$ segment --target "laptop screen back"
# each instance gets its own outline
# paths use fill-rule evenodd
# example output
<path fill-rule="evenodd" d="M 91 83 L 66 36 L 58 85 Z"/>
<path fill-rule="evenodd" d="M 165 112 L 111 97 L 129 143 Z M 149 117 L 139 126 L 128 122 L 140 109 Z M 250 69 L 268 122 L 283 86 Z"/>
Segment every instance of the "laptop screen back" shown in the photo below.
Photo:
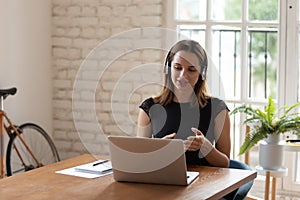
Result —
<path fill-rule="evenodd" d="M 187 178 L 184 148 L 182 140 L 176 139 L 164 139 L 144 138 L 136 137 L 114 136 L 109 136 L 109 142 L 110 154 L 112 163 L 114 179 L 117 181 L 137 182 L 148 183 L 169 184 L 180 185 L 188 185 Z"/>

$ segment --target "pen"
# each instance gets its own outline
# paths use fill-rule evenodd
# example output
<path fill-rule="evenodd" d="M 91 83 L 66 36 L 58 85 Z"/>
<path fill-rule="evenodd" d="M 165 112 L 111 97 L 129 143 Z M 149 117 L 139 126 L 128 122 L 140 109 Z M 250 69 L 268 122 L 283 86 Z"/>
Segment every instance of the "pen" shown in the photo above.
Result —
<path fill-rule="evenodd" d="M 95 166 L 108 162 L 108 160 L 104 160 L 93 164 L 93 166 Z"/>

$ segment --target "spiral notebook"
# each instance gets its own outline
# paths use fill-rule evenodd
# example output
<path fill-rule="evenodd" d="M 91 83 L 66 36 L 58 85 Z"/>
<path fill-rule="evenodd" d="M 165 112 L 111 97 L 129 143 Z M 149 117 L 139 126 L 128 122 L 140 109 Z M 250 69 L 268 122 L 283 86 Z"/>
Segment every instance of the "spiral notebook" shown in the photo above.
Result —
<path fill-rule="evenodd" d="M 56 172 L 56 173 L 61 174 L 74 176 L 86 178 L 97 178 L 103 176 L 108 175 L 112 173 L 112 169 L 111 162 L 108 160 L 96 160 L 98 161 L 91 162 L 84 164 L 61 170 L 57 171 Z"/>
<path fill-rule="evenodd" d="M 112 171 L 112 166 L 110 161 L 108 160 L 99 160 L 97 161 L 81 165 L 75 167 L 75 170 L 81 172 L 86 173 L 99 174 L 104 174 L 108 173 Z"/>

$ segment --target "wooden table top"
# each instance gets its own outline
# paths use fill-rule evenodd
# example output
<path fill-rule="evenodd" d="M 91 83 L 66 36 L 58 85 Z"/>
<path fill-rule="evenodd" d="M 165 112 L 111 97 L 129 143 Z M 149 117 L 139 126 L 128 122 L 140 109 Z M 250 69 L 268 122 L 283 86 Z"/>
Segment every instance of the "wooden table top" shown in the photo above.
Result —
<path fill-rule="evenodd" d="M 234 190 L 240 186 L 256 178 L 257 174 L 255 171 L 233 169 L 212 167 L 199 167 L 188 170 L 195 171 L 200 171 L 199 177 L 188 186 L 181 186 L 150 184 L 128 183 L 114 181 L 112 174 L 100 178 L 90 179 L 60 174 L 55 173 L 56 171 L 72 167 L 97 160 L 97 158 L 86 153 L 85 155 L 79 156 L 24 173 L 0 179 L 0 200 L 13 199 L 29 199 L 33 200 L 50 199 L 61 199 L 65 200 L 76 199 L 82 199 L 86 200 L 95 199 L 152 199 L 162 199 L 166 200 L 171 199 L 217 199 Z"/>

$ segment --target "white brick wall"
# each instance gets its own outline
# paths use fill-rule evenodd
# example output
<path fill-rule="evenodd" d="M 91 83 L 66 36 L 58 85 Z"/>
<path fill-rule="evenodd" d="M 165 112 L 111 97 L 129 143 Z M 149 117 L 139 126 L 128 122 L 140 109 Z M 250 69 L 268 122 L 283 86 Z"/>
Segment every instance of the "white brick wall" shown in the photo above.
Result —
<path fill-rule="evenodd" d="M 157 92 L 158 87 L 154 85 L 142 86 L 150 81 L 161 83 L 161 68 L 158 64 L 165 55 L 165 51 L 144 48 L 136 49 L 137 47 L 158 46 L 163 42 L 160 34 L 155 32 L 137 31 L 132 30 L 145 27 L 163 27 L 163 0 L 52 0 L 52 35 L 53 81 L 53 103 L 54 139 L 62 159 L 88 152 L 98 154 L 108 154 L 106 138 L 99 129 L 99 125 L 106 135 L 113 134 L 135 134 L 135 128 L 139 105 L 143 99 Z M 76 75 L 82 84 L 78 85 L 73 94 Z M 110 45 L 101 50 L 102 42 L 109 42 Z M 122 36 L 126 31 L 133 31 L 128 36 Z M 118 34 L 120 38 L 110 40 Z M 98 73 L 106 67 L 104 74 Z M 95 116 L 98 123 L 94 124 Z M 72 103 L 76 104 L 74 109 Z"/>

